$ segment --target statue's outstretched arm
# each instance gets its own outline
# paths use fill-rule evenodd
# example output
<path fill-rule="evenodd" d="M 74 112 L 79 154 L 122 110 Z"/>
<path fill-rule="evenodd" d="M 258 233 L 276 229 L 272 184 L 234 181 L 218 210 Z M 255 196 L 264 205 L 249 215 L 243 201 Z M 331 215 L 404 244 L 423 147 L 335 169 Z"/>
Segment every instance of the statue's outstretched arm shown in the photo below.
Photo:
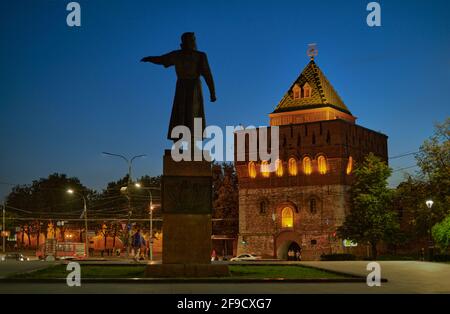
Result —
<path fill-rule="evenodd" d="M 172 53 L 165 54 L 161 56 L 151 56 L 145 57 L 141 59 L 141 62 L 149 62 L 167 67 L 174 65 L 174 61 L 175 55 L 172 51 Z"/>
<path fill-rule="evenodd" d="M 215 102 L 216 101 L 215 88 L 213 77 L 210 69 L 206 54 L 204 54 L 204 58 L 201 69 L 201 74 L 204 78 L 210 92 L 210 98 L 211 102 Z"/>
<path fill-rule="evenodd" d="M 145 57 L 141 59 L 141 62 L 150 62 L 156 64 L 163 64 L 163 58 L 159 56 L 147 56 L 149 57 Z"/>

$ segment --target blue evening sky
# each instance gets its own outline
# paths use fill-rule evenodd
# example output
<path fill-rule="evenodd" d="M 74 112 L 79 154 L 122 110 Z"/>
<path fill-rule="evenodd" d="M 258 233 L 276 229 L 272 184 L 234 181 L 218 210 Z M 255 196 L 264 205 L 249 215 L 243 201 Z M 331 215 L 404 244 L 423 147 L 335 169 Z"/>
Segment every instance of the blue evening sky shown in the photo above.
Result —
<path fill-rule="evenodd" d="M 82 27 L 69 28 L 66 24 L 66 6 L 69 0 L 9 0 L 0 3 L 0 182 L 27 183 L 54 172 L 59 172 L 78 177 L 89 187 L 99 189 L 127 173 L 124 161 L 100 155 L 103 150 L 132 156 L 143 152 L 149 157 L 135 161 L 134 176 L 161 174 L 163 149 L 169 147 L 166 135 L 176 78 L 174 72 L 155 65 L 138 63 L 142 56 L 161 54 L 178 48 L 181 33 L 192 30 L 196 33 L 199 49 L 207 52 L 216 84 L 218 101 L 212 105 L 204 83 L 207 124 L 226 125 L 268 125 L 268 115 L 309 60 L 305 53 L 308 43 L 318 43 L 319 53 L 316 61 L 358 120 L 358 124 L 389 135 L 389 152 L 391 156 L 416 151 L 425 138 L 431 135 L 434 123 L 449 117 L 450 81 L 450 2 L 446 0 L 420 1 L 382 0 L 382 28 L 369 28 L 366 23 L 368 0 L 292 1 L 245 0 L 177 1 L 146 1 L 100 0 L 80 1 Z M 393 159 L 390 165 L 395 169 L 415 165 L 412 157 Z M 391 180 L 392 185 L 398 184 L 404 175 L 397 171 Z M 0 198 L 12 188 L 0 183 Z"/>

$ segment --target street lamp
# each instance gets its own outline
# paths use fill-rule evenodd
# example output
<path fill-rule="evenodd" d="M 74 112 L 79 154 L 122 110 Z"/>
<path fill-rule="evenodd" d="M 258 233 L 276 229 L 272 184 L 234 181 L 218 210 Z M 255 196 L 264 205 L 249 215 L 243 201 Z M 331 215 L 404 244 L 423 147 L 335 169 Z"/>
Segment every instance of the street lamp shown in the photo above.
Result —
<path fill-rule="evenodd" d="M 5 224 L 6 206 L 6 201 L 4 201 L 3 204 L 2 212 L 3 216 L 2 225 L 2 248 L 4 254 L 6 250 L 6 229 Z"/>
<path fill-rule="evenodd" d="M 123 159 L 128 165 L 128 185 L 131 185 L 132 164 L 134 160 L 138 158 L 145 157 L 146 155 L 147 154 L 143 154 L 134 156 L 130 159 L 122 155 L 118 154 L 111 153 L 107 152 L 101 152 L 104 154 L 109 156 L 116 157 Z"/>
<path fill-rule="evenodd" d="M 272 233 L 273 239 L 273 255 L 275 259 L 277 257 L 276 238 L 276 231 L 277 227 L 276 222 L 277 216 L 275 212 L 275 210 L 274 209 L 272 213 L 273 227 L 273 235 Z"/>
<path fill-rule="evenodd" d="M 72 195 L 74 194 L 80 196 L 83 200 L 84 208 L 83 215 L 84 213 L 85 223 L 85 244 L 86 248 L 85 250 L 86 254 L 86 258 L 89 258 L 89 250 L 88 231 L 88 227 L 87 208 L 87 200 L 85 196 L 83 194 L 75 192 L 73 189 L 69 189 L 68 188 L 67 193 Z"/>
<path fill-rule="evenodd" d="M 130 159 L 122 155 L 113 153 L 105 152 L 101 152 L 105 155 L 116 157 L 123 159 L 128 165 L 128 182 L 126 191 L 125 189 L 123 190 L 127 192 L 126 193 L 126 195 L 128 202 L 128 223 L 127 228 L 129 228 L 127 236 L 127 247 L 126 256 L 129 257 L 130 249 L 131 228 L 130 223 L 132 213 L 131 206 L 131 201 L 128 188 L 130 187 L 132 182 L 131 178 L 132 172 L 132 164 L 134 160 L 138 158 L 144 157 L 147 155 L 143 154 L 134 156 Z M 121 191 L 123 191 L 122 188 Z"/>
<path fill-rule="evenodd" d="M 431 209 L 434 203 L 431 199 L 429 200 L 428 200 L 425 202 L 427 207 L 430 209 Z"/>
<path fill-rule="evenodd" d="M 152 199 L 152 194 L 151 189 L 157 190 L 161 190 L 159 188 L 149 187 L 144 187 L 139 183 L 135 183 L 135 187 L 141 189 L 147 190 L 149 194 L 150 200 L 149 210 L 150 228 L 149 244 L 150 258 L 151 263 L 153 260 L 153 208 L 154 210 Z"/>

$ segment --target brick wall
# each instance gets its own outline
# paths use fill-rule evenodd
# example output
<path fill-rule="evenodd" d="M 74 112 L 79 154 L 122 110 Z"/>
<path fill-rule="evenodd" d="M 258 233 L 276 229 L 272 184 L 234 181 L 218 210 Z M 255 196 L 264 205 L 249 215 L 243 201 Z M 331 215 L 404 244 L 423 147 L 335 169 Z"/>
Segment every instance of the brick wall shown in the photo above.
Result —
<path fill-rule="evenodd" d="M 348 193 L 349 186 L 339 185 L 319 185 L 321 186 L 268 188 L 264 189 L 240 189 L 239 198 L 240 211 L 239 216 L 239 229 L 238 254 L 247 253 L 252 253 L 266 257 L 282 257 L 286 250 L 280 251 L 285 243 L 294 241 L 301 246 L 303 259 L 317 259 L 323 254 L 342 252 L 340 241 L 334 239 L 333 234 L 338 226 L 343 222 L 348 204 Z M 281 211 L 287 206 L 294 210 L 294 223 L 293 228 L 283 228 Z M 310 202 L 311 198 L 316 200 L 316 211 L 311 213 Z M 267 202 L 266 210 L 262 212 L 261 202 Z M 312 244 L 313 239 L 316 243 Z"/>

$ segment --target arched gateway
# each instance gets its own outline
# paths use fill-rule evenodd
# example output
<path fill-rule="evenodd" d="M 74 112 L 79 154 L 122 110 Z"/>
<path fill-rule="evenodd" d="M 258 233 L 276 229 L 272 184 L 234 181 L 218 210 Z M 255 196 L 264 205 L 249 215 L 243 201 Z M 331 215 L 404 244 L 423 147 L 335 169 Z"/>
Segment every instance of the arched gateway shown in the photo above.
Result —
<path fill-rule="evenodd" d="M 286 231 L 280 233 L 276 238 L 276 258 L 283 260 L 288 260 L 288 252 L 292 250 L 294 252 L 301 251 L 301 237 L 299 233 L 292 231 Z"/>

